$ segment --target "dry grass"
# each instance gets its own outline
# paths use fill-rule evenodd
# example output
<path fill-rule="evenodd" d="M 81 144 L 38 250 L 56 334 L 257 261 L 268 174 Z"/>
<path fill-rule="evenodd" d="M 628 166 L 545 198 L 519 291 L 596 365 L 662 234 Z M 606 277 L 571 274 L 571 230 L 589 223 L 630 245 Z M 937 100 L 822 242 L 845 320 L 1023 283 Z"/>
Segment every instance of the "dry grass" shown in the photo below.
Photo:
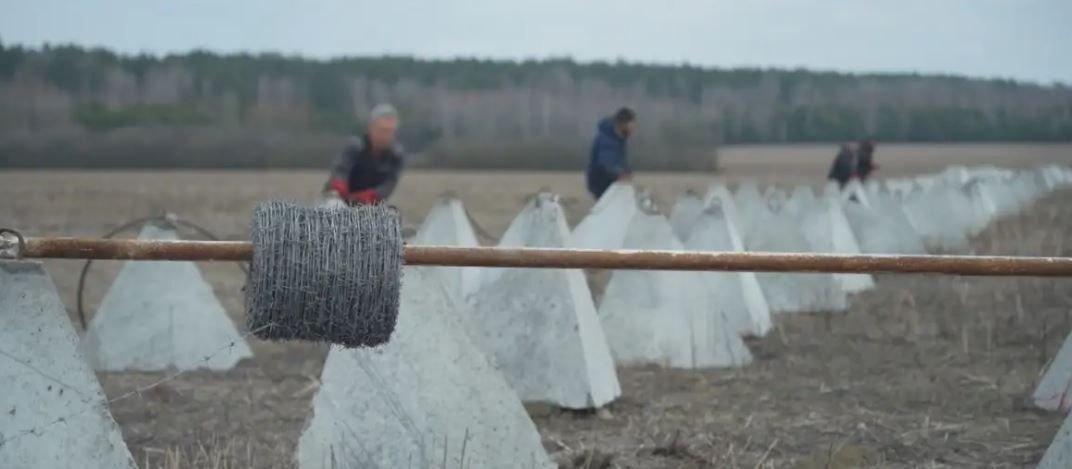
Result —
<path fill-rule="evenodd" d="M 142 469 L 243 469 L 255 467 L 274 467 L 278 468 L 291 467 L 290 463 L 275 465 L 258 465 L 254 446 L 247 441 L 231 440 L 212 437 L 206 440 L 198 440 L 188 447 L 178 447 L 160 448 L 148 447 L 142 448 L 142 454 L 139 464 Z"/>
<path fill-rule="evenodd" d="M 559 460 L 567 463 L 584 450 L 612 454 L 617 467 L 651 468 L 764 467 L 808 468 L 1027 467 L 1036 463 L 1064 417 L 1030 410 L 1024 405 L 1040 371 L 1069 332 L 1069 279 L 971 278 L 891 275 L 878 278 L 879 288 L 856 296 L 848 313 L 781 316 L 772 335 L 750 344 L 757 362 L 741 370 L 684 372 L 647 368 L 619 370 L 625 396 L 613 405 L 614 421 L 580 420 L 553 412 L 533 415 L 545 436 Z M 997 223 L 971 244 L 977 253 L 1070 256 L 1067 249 L 1072 223 L 1071 192 L 1044 199 L 1033 209 Z"/>

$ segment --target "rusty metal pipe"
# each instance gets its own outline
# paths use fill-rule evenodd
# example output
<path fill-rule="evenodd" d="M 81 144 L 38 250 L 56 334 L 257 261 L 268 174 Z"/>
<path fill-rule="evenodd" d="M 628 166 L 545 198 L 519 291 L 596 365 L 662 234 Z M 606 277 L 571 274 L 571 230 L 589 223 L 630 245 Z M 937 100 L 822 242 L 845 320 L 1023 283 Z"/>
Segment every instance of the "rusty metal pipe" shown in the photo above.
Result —
<path fill-rule="evenodd" d="M 1019 276 L 1072 277 L 1072 258 L 1054 257 L 966 256 L 936 255 L 857 255 L 801 253 L 653 251 L 429 246 L 407 245 L 404 252 L 405 264 L 422 266 L 557 268 L 641 270 L 721 271 L 828 273 L 922 273 L 976 276 Z M 185 261 L 249 261 L 252 255 L 252 244 L 240 241 L 166 241 L 65 238 L 25 238 L 19 247 L 9 239 L 6 248 L 0 245 L 0 257 L 82 259 Z"/>

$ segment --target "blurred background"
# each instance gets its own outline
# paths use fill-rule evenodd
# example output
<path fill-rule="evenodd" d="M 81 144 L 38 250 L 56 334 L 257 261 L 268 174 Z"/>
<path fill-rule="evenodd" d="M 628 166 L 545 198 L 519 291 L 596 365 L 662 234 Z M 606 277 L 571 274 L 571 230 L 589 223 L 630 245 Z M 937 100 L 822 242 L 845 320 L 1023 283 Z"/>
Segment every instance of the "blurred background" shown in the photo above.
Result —
<path fill-rule="evenodd" d="M 886 142 L 1064 142 L 1072 139 L 1072 60 L 1058 50 L 1071 39 L 1062 22 L 1072 17 L 1067 2 L 1032 0 L 1021 2 L 830 1 L 748 2 L 676 1 L 660 7 L 613 1 L 496 2 L 492 1 L 393 2 L 327 1 L 311 6 L 282 1 L 184 2 L 109 1 L 88 3 L 47 0 L 6 4 L 0 27 L 0 167 L 165 167 L 220 168 L 321 167 L 328 163 L 345 135 L 359 130 L 370 106 L 382 101 L 394 102 L 403 116 L 400 136 L 418 166 L 443 168 L 578 169 L 585 165 L 587 147 L 597 120 L 623 104 L 637 109 L 640 119 L 632 154 L 639 169 L 717 170 L 719 146 L 847 141 L 873 135 Z"/>

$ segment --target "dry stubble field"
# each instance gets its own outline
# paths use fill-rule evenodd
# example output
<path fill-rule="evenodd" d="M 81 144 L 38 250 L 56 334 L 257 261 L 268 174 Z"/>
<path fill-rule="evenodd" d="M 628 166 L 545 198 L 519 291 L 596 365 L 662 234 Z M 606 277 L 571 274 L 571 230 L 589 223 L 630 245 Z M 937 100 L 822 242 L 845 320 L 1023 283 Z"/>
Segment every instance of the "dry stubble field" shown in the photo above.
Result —
<path fill-rule="evenodd" d="M 757 360 L 745 369 L 689 372 L 642 368 L 619 369 L 624 396 L 610 407 L 613 418 L 605 419 L 534 405 L 529 408 L 549 451 L 564 467 L 681 468 L 719 467 L 838 468 L 863 467 L 1031 467 L 1042 455 L 1062 417 L 1026 409 L 1022 404 L 1041 368 L 1072 327 L 1070 280 L 881 276 L 878 289 L 855 297 L 848 313 L 781 317 L 769 337 L 749 343 Z M 111 406 L 133 453 L 144 467 L 290 467 L 289 459 L 309 410 L 326 347 L 297 344 L 282 345 L 253 341 L 255 358 L 226 373 L 192 372 Z M 169 209 L 227 238 L 244 238 L 248 213 L 255 201 L 271 197 L 310 199 L 318 192 L 324 174 L 314 171 L 222 172 L 0 172 L 0 223 L 36 235 L 99 235 L 130 219 Z M 560 193 L 574 224 L 590 206 L 578 174 L 415 171 L 407 174 L 397 201 L 409 225 L 416 226 L 439 194 L 450 191 L 460 196 L 482 228 L 492 236 L 500 235 L 530 193 L 546 187 Z M 1045 162 L 1072 163 L 1072 145 L 881 146 L 877 155 L 886 176 L 935 171 L 948 164 L 993 164 L 1017 168 Z M 1051 195 L 1023 214 L 998 222 L 972 243 L 976 253 L 1072 255 L 1072 191 Z M 723 152 L 724 178 L 731 183 L 746 177 L 783 184 L 821 183 L 832 146 L 806 147 L 738 147 Z M 241 324 L 241 275 L 235 265 L 205 264 L 201 268 L 237 324 Z M 667 202 L 686 189 L 704 190 L 713 174 L 641 174 L 637 180 Z M 46 263 L 73 318 L 79 262 L 51 261 Z M 108 373 L 100 376 L 109 397 L 159 380 L 158 373 Z M 99 263 L 90 274 L 87 297 L 90 314 L 118 269 L 118 263 Z"/>

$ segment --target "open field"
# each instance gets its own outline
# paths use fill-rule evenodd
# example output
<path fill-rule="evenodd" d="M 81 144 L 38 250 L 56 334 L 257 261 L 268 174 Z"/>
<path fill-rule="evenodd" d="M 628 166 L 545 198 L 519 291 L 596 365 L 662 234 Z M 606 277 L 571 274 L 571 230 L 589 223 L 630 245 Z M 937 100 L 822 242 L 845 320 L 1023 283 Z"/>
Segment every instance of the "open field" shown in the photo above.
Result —
<path fill-rule="evenodd" d="M 687 372 L 645 368 L 619 369 L 624 396 L 610 407 L 611 419 L 533 405 L 529 408 L 550 453 L 566 467 L 646 468 L 757 467 L 798 468 L 1033 467 L 1050 441 L 1063 416 L 1028 410 L 1022 405 L 1039 372 L 1072 327 L 1072 279 L 968 279 L 920 276 L 881 276 L 876 289 L 855 297 L 848 313 L 782 316 L 769 337 L 749 343 L 757 361 L 745 369 Z M 135 458 L 145 467 L 211 466 L 205 457 L 221 456 L 236 467 L 290 467 L 289 460 L 302 428 L 326 352 L 326 347 L 251 341 L 256 358 L 227 373 L 192 372 L 111 406 Z M 311 199 L 319 193 L 323 172 L 120 172 L 17 171 L 0 173 L 0 226 L 17 228 L 30 235 L 99 235 L 131 219 L 168 209 L 226 238 L 244 238 L 249 211 L 256 201 L 273 197 Z M 440 193 L 456 192 L 489 239 L 501 235 L 528 195 L 544 187 L 560 193 L 572 222 L 577 222 L 591 205 L 579 173 L 415 172 L 405 175 L 397 202 L 408 225 L 415 227 Z M 1029 166 L 1045 162 L 1072 163 L 1072 145 L 921 146 L 885 145 L 876 153 L 884 176 L 932 172 L 950 164 Z M 1072 192 L 1055 193 L 1028 211 L 995 224 L 972 243 L 975 253 L 1051 255 L 1072 255 Z M 795 147 L 733 147 L 722 152 L 723 178 L 732 183 L 745 177 L 783 184 L 822 184 L 833 146 Z M 235 265 L 202 264 L 202 270 L 234 320 L 241 326 L 243 276 Z M 640 174 L 636 179 L 667 203 L 685 189 L 705 190 L 712 174 Z M 46 265 L 73 315 L 80 261 L 48 261 Z M 160 373 L 101 373 L 107 395 L 114 397 L 161 379 Z M 102 262 L 90 274 L 87 297 L 90 315 L 120 264 Z"/>
<path fill-rule="evenodd" d="M 884 144 L 880 142 L 877 148 L 875 158 L 881 169 L 875 175 L 879 177 L 898 177 L 935 171 L 949 165 L 993 165 L 1012 168 L 1028 167 L 1046 163 L 1072 164 L 1072 144 Z M 825 144 L 785 145 L 744 145 L 724 147 L 720 153 L 721 163 L 729 177 L 748 177 L 773 182 L 791 182 L 803 184 L 825 176 L 828 166 L 836 152 L 837 143 Z"/>

